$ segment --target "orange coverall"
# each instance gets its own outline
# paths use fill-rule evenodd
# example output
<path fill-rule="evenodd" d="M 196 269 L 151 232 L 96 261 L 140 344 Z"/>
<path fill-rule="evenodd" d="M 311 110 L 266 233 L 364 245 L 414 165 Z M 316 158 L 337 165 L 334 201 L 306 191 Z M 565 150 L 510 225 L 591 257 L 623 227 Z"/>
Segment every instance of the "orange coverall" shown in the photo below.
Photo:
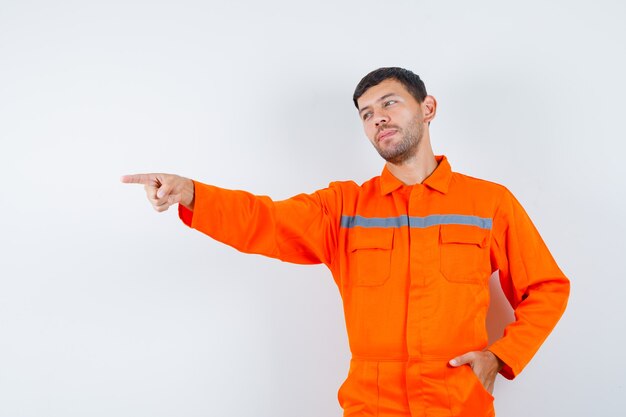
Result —
<path fill-rule="evenodd" d="M 506 327 L 503 337 L 488 347 L 505 363 L 500 373 L 511 380 L 522 371 L 561 317 L 569 296 L 569 281 L 560 270 L 522 206 L 504 186 L 453 172 L 445 156 L 437 156 L 438 168 L 421 184 L 405 186 L 385 168 L 381 174 L 359 186 L 353 182 L 332 182 L 328 188 L 280 201 L 242 191 L 228 190 L 196 182 L 194 212 L 179 205 L 179 215 L 185 224 L 245 253 L 255 253 L 299 264 L 324 263 L 330 270 L 341 294 L 352 357 L 348 377 L 339 389 L 338 398 L 345 416 L 410 416 L 414 417 L 457 416 L 479 417 L 495 415 L 492 395 L 487 392 L 469 365 L 450 367 L 448 361 L 458 355 L 487 348 L 488 342 L 485 319 L 489 303 L 489 276 L 498 269 L 501 286 L 515 313 L 516 320 Z"/>

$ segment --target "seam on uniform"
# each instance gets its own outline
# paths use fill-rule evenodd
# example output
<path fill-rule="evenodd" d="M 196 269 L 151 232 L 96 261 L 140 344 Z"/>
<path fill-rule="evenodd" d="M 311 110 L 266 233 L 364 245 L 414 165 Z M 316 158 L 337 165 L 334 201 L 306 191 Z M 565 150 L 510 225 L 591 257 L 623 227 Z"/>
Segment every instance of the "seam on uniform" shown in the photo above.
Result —
<path fill-rule="evenodd" d="M 450 394 L 449 385 L 449 371 L 447 367 L 444 370 L 444 384 L 445 386 L 448 399 L 448 404 L 450 413 L 450 417 L 454 417 L 452 407 L 452 399 Z"/>
<path fill-rule="evenodd" d="M 339 227 L 337 227 L 336 221 L 337 217 L 333 215 L 325 201 L 320 193 L 316 192 L 315 194 L 318 199 L 323 210 L 323 214 L 331 227 L 336 228 L 334 231 L 334 237 L 333 242 L 334 248 L 329 254 L 329 263 L 327 264 L 332 271 L 334 267 L 336 259 L 338 258 L 339 238 L 339 230 L 341 226 L 341 216 L 339 219 Z M 340 201 L 341 203 L 339 210 L 342 210 L 343 204 L 343 189 L 338 185 L 335 187 L 332 186 L 338 182 L 331 182 L 327 188 L 334 191 L 335 202 Z"/>
<path fill-rule="evenodd" d="M 382 362 L 406 362 L 410 359 L 409 357 L 399 358 L 383 358 L 375 356 L 374 356 L 353 355 L 352 358 L 354 360 L 361 361 Z"/>
<path fill-rule="evenodd" d="M 376 410 L 376 416 L 378 417 L 380 412 L 379 410 L 380 408 L 379 401 L 380 403 L 380 389 L 379 380 L 380 372 L 379 368 L 380 366 L 380 362 L 376 362 L 376 383 L 377 391 Z"/>

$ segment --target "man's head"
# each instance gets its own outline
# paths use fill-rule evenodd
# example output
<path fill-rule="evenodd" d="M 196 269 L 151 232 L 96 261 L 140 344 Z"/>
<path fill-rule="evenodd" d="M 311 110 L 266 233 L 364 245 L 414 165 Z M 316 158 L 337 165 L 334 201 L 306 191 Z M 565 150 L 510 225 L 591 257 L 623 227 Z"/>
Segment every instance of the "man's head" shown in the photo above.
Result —
<path fill-rule="evenodd" d="M 417 154 L 418 146 L 427 132 L 428 128 L 426 124 L 435 117 L 436 101 L 432 96 L 428 96 L 424 85 L 419 76 L 405 69 L 392 67 L 393 68 L 381 68 L 371 72 L 360 81 L 355 90 L 353 100 L 358 110 L 366 134 L 375 148 L 386 161 L 395 164 L 401 164 Z"/>

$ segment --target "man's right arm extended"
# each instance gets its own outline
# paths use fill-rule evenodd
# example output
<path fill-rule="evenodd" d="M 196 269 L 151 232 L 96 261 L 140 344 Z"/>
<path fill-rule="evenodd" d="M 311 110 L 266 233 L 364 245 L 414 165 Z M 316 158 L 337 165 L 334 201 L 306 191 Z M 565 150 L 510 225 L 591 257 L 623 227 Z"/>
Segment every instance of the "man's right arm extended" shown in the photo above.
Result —
<path fill-rule="evenodd" d="M 182 206 L 179 210 L 182 219 L 187 225 L 243 252 L 260 254 L 293 263 L 308 264 L 323 263 L 330 266 L 336 248 L 341 209 L 340 187 L 331 187 L 317 191 L 311 194 L 300 194 L 282 201 L 274 201 L 266 196 L 258 196 L 244 191 L 224 189 L 172 174 L 138 174 L 121 177 L 122 182 L 143 184 L 148 198 L 154 209 L 161 212 L 178 202 Z"/>

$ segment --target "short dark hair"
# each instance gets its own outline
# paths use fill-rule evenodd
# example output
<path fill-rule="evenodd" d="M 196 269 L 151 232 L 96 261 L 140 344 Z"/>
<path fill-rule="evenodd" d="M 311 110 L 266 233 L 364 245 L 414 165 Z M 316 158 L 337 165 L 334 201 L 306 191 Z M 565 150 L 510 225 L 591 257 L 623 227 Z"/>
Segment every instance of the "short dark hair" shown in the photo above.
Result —
<path fill-rule="evenodd" d="M 397 67 L 384 67 L 375 70 L 366 75 L 358 84 L 353 95 L 353 101 L 358 111 L 359 108 L 357 101 L 368 89 L 378 84 L 387 79 L 394 79 L 401 83 L 416 100 L 419 104 L 423 102 L 427 94 L 425 86 L 420 77 L 409 70 Z"/>

